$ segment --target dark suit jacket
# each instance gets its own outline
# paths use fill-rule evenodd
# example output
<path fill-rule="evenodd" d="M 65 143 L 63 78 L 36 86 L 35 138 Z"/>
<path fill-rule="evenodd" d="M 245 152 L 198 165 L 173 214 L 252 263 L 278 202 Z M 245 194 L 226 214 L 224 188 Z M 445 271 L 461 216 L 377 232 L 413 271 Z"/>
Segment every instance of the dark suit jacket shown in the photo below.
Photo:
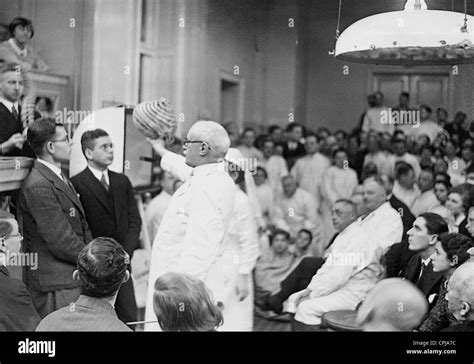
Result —
<path fill-rule="evenodd" d="M 139 248 L 139 237 L 141 229 L 141 220 L 130 181 L 125 175 L 116 173 L 109 170 L 108 172 L 110 181 L 109 194 L 93 174 L 87 166 L 83 171 L 71 179 L 79 195 L 86 214 L 86 218 L 92 234 L 93 238 L 103 236 L 112 237 L 120 243 L 131 257 L 135 249 Z"/>
<path fill-rule="evenodd" d="M 75 303 L 67 307 L 62 308 L 46 316 L 39 324 L 35 331 L 133 331 L 119 320 L 112 305 L 103 299 L 81 295 Z"/>
<path fill-rule="evenodd" d="M 421 265 L 421 259 L 419 254 L 415 254 L 410 260 L 408 264 L 405 272 L 404 277 L 414 283 L 422 292 L 427 298 L 433 294 L 439 294 L 440 288 L 440 284 L 443 278 L 443 272 L 434 272 L 431 260 L 429 264 L 426 268 L 421 276 L 419 280 L 418 278 L 420 273 Z M 430 304 L 430 309 L 436 304 L 436 298 Z"/>
<path fill-rule="evenodd" d="M 288 170 L 291 170 L 292 166 L 293 166 L 297 159 L 305 155 L 306 153 L 305 147 L 302 143 L 298 142 L 297 144 L 297 148 L 293 150 L 289 150 L 288 143 L 284 143 L 283 146 L 283 156 L 287 162 L 288 168 Z"/>
<path fill-rule="evenodd" d="M 386 273 L 387 277 L 394 277 L 403 276 L 407 265 L 410 260 L 416 253 L 408 249 L 408 239 L 406 234 L 411 228 L 415 219 L 414 215 L 410 211 L 408 207 L 401 201 L 392 195 L 389 202 L 392 207 L 399 212 L 402 219 L 403 229 L 402 241 L 391 246 L 385 255 Z"/>
<path fill-rule="evenodd" d="M 19 280 L 10 277 L 8 270 L 5 266 L 0 265 L 0 331 L 34 331 L 40 320 L 40 318 L 34 307 L 29 293 L 24 283 Z"/>
<path fill-rule="evenodd" d="M 0 103 L 0 143 L 7 141 L 12 135 L 18 133 L 22 133 L 23 127 L 21 120 L 21 108 L 19 108 L 19 115 L 16 121 L 10 110 L 2 103 Z M 21 152 L 19 149 L 15 148 L 9 152 L 4 155 L 11 156 L 20 156 Z"/>
<path fill-rule="evenodd" d="M 6 141 L 14 134 L 23 132 L 23 124 L 21 120 L 21 107 L 19 107 L 18 114 L 18 119 L 15 119 L 10 110 L 8 110 L 6 106 L 0 103 L 0 144 Z M 35 156 L 28 143 L 25 141 L 24 145 L 22 150 L 15 148 L 4 155 L 8 156 L 22 156 L 35 157 Z M 41 116 L 37 113 L 35 113 L 35 119 Z"/>
<path fill-rule="evenodd" d="M 26 252 L 38 253 L 38 270 L 33 270 L 26 267 L 24 279 L 29 289 L 41 292 L 53 291 L 78 287 L 78 283 L 72 281 L 72 274 L 76 267 L 77 258 L 79 253 L 92 239 L 85 217 L 84 211 L 76 192 L 71 188 L 47 167 L 36 160 L 34 166 L 22 186 L 19 197 L 18 206 L 18 215 L 24 238 L 23 245 Z"/>

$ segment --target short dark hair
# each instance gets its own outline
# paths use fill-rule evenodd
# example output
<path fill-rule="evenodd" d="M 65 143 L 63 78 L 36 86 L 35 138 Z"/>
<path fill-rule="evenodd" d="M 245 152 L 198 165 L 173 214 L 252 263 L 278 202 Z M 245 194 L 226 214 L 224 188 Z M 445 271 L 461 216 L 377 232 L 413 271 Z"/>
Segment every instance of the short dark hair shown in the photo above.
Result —
<path fill-rule="evenodd" d="M 469 184 L 465 183 L 454 187 L 449 191 L 448 195 L 452 193 L 460 194 L 463 207 L 467 213 L 472 202 L 472 200 L 474 196 L 474 186 L 473 186 Z"/>
<path fill-rule="evenodd" d="M 456 233 L 445 233 L 440 235 L 438 239 L 441 243 L 443 250 L 447 253 L 447 257 L 450 261 L 454 261 L 456 268 L 462 264 L 470 258 L 470 256 L 467 250 L 473 247 L 473 241 L 466 236 L 462 234 Z"/>
<path fill-rule="evenodd" d="M 423 218 L 425 221 L 425 226 L 429 234 L 433 235 L 434 234 L 439 234 L 450 231 L 449 230 L 448 225 L 444 219 L 439 215 L 435 213 L 434 213 L 426 212 L 428 213 L 423 213 L 418 216 L 419 217 Z"/>
<path fill-rule="evenodd" d="M 434 185 L 439 184 L 443 184 L 446 188 L 449 191 L 451 188 L 452 187 L 450 182 L 446 180 L 435 180 L 434 183 Z"/>
<path fill-rule="evenodd" d="M 408 92 L 404 91 L 403 90 L 400 94 L 400 96 L 403 96 L 409 98 L 410 96 L 410 94 Z"/>
<path fill-rule="evenodd" d="M 103 298 L 113 296 L 119 289 L 124 279 L 130 260 L 129 256 L 118 242 L 111 238 L 105 237 L 99 237 L 94 239 L 81 250 L 78 257 L 77 264 L 82 294 L 92 297 Z"/>
<path fill-rule="evenodd" d="M 314 137 L 319 144 L 323 139 L 322 137 L 317 134 L 313 132 L 308 132 L 306 136 L 306 140 L 307 139 L 311 137 Z"/>
<path fill-rule="evenodd" d="M 34 29 L 31 21 L 30 20 L 23 17 L 15 17 L 9 25 L 9 32 L 10 32 L 12 37 L 13 37 L 15 28 L 18 26 L 29 27 L 31 31 L 31 39 L 34 35 Z"/>
<path fill-rule="evenodd" d="M 85 150 L 88 149 L 93 149 L 94 147 L 94 141 L 99 138 L 102 137 L 106 137 L 110 135 L 104 130 L 99 128 L 92 130 L 88 130 L 83 133 L 81 137 L 81 145 L 82 151 L 87 160 L 87 158 L 85 154 Z"/>
<path fill-rule="evenodd" d="M 300 233 L 304 233 L 308 234 L 310 239 L 309 238 L 310 242 L 313 240 L 313 236 L 311 231 L 307 229 L 303 228 L 304 229 L 300 229 L 298 233 L 298 234 Z"/>
<path fill-rule="evenodd" d="M 282 130 L 282 128 L 278 125 L 274 125 L 276 124 L 269 126 L 268 129 L 268 133 L 271 134 L 276 130 L 278 129 Z"/>
<path fill-rule="evenodd" d="M 347 157 L 348 155 L 348 153 L 346 149 L 344 148 L 336 148 L 332 153 L 332 158 L 334 159 L 338 153 L 342 152 L 346 154 Z"/>
<path fill-rule="evenodd" d="M 291 132 L 297 127 L 300 127 L 302 130 L 304 134 L 304 129 L 303 125 L 302 125 L 298 123 L 292 122 L 288 124 L 286 128 L 286 132 L 290 133 Z"/>
<path fill-rule="evenodd" d="M 281 229 L 275 229 L 272 233 L 269 238 L 269 242 L 271 246 L 272 245 L 274 238 L 278 235 L 282 235 L 286 238 L 285 239 L 289 241 L 290 240 L 290 236 L 289 232 L 286 231 Z"/>
<path fill-rule="evenodd" d="M 399 179 L 401 176 L 406 175 L 411 171 L 415 172 L 414 171 L 414 168 L 409 164 L 405 162 L 401 161 L 402 162 L 397 162 L 395 165 L 395 173 L 396 179 Z"/>
<path fill-rule="evenodd" d="M 39 118 L 29 125 L 27 133 L 27 140 L 29 144 L 36 156 L 41 156 L 43 153 L 43 148 L 45 144 L 53 138 L 56 133 L 56 127 L 60 126 L 62 127 L 63 125 L 56 122 L 53 118 Z"/>
<path fill-rule="evenodd" d="M 157 278 L 154 284 L 153 306 L 156 317 L 160 326 L 163 331 L 215 331 L 223 322 L 223 316 L 218 306 L 213 302 L 206 286 L 202 281 L 188 274 L 172 272 L 169 272 Z"/>

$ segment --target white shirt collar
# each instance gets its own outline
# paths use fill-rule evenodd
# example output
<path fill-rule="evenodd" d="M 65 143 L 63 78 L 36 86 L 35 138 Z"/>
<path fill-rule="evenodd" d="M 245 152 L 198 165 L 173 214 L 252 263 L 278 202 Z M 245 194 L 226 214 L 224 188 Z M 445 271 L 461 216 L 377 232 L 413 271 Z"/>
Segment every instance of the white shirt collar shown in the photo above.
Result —
<path fill-rule="evenodd" d="M 26 57 L 28 53 L 26 45 L 23 50 L 19 48 L 14 40 L 14 38 L 13 37 L 8 40 L 8 41 L 18 55 L 23 55 L 21 56 Z"/>
<path fill-rule="evenodd" d="M 61 169 L 54 165 L 50 163 L 39 158 L 36 160 L 41 163 L 47 167 L 62 180 L 63 180 L 62 173 Z"/>
<path fill-rule="evenodd" d="M 88 167 L 95 177 L 100 181 L 101 181 L 102 177 L 102 175 L 106 175 L 105 176 L 106 183 L 110 185 L 108 170 L 108 169 L 103 170 L 105 171 L 101 171 L 92 167 L 89 164 Z"/>
<path fill-rule="evenodd" d="M 2 97 L 0 97 L 0 101 L 11 113 L 13 105 L 14 106 L 18 114 L 19 111 L 18 106 L 18 102 L 13 103 L 9 101 Z"/>
<path fill-rule="evenodd" d="M 194 168 L 192 172 L 192 176 L 202 175 L 206 175 L 225 166 L 221 163 L 208 163 L 210 164 L 205 164 L 195 167 Z"/>

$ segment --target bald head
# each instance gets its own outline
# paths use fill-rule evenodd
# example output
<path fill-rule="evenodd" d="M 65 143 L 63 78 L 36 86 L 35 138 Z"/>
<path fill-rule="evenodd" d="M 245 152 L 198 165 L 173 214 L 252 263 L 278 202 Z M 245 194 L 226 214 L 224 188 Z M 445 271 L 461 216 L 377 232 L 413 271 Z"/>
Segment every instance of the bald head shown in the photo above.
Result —
<path fill-rule="evenodd" d="M 474 320 L 474 262 L 468 261 L 457 268 L 449 279 L 448 292 L 446 296 L 448 303 L 448 307 L 452 314 L 455 316 L 457 320 Z"/>
<path fill-rule="evenodd" d="M 211 121 L 198 121 L 192 125 L 187 135 L 187 139 L 188 143 L 184 150 L 186 158 L 186 163 L 190 166 L 194 167 L 205 164 L 214 163 L 224 159 L 230 145 L 230 139 L 225 129 L 218 123 Z"/>
<path fill-rule="evenodd" d="M 381 281 L 372 289 L 359 309 L 357 319 L 364 331 L 411 331 L 419 325 L 426 314 L 428 309 L 428 304 L 426 299 L 420 290 L 409 281 L 399 278 L 389 278 Z"/>

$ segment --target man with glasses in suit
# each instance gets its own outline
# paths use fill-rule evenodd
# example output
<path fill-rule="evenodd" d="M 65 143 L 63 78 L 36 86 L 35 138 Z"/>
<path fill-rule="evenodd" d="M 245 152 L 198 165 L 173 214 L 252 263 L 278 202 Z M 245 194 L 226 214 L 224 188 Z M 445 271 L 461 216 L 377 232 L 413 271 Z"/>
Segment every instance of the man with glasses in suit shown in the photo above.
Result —
<path fill-rule="evenodd" d="M 61 163 L 69 162 L 71 151 L 71 143 L 63 126 L 48 118 L 43 118 L 35 121 L 28 128 L 27 139 L 37 157 L 33 168 L 24 182 L 20 191 L 18 206 L 19 221 L 24 235 L 24 252 L 38 254 L 38 266 L 36 270 L 26 267 L 24 280 L 31 294 L 36 309 L 42 318 L 48 314 L 75 301 L 79 296 L 80 292 L 78 284 L 72 278 L 79 252 L 92 238 L 85 216 L 83 207 L 72 184 L 61 170 Z"/>

